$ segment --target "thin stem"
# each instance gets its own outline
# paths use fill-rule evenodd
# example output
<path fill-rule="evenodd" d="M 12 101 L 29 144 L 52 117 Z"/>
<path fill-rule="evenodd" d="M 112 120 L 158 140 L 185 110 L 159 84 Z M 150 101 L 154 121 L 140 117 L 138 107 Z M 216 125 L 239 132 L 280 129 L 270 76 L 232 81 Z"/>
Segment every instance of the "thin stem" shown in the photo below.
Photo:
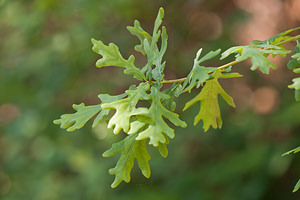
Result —
<path fill-rule="evenodd" d="M 160 82 L 162 83 L 176 83 L 174 82 L 180 83 L 185 81 L 187 77 L 183 78 L 170 80 L 166 80 Z M 217 68 L 216 71 L 219 70 L 221 70 L 233 65 L 238 63 L 241 61 L 232 61 L 232 62 L 225 64 Z M 213 71 L 209 72 L 207 73 L 213 73 Z"/>
<path fill-rule="evenodd" d="M 296 41 L 300 39 L 300 35 L 299 35 L 292 37 L 280 42 L 276 44 L 273 44 L 277 46 L 285 44 L 289 42 Z M 176 83 L 181 83 L 185 81 L 187 77 L 183 78 L 170 80 L 164 80 L 160 82 L 162 83 L 173 83 L 178 82 Z M 236 64 L 242 61 L 232 61 L 232 62 L 225 64 L 217 68 L 216 71 L 218 71 L 218 70 L 222 70 L 228 67 Z M 211 71 L 207 73 L 211 73 L 215 72 L 215 71 Z"/>
<path fill-rule="evenodd" d="M 228 63 L 217 68 L 217 70 L 221 70 L 233 65 L 238 63 L 242 61 L 233 61 L 229 63 Z"/>
<path fill-rule="evenodd" d="M 162 83 L 173 83 L 177 82 L 180 83 L 185 81 L 186 80 L 186 76 L 185 78 L 176 79 L 172 80 L 166 80 L 160 82 Z"/>

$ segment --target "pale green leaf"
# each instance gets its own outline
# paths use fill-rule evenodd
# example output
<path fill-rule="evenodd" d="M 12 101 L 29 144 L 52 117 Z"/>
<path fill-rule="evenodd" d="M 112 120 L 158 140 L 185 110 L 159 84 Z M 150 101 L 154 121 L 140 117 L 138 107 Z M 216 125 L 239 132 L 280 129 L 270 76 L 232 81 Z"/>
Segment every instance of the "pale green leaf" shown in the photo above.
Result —
<path fill-rule="evenodd" d="M 299 179 L 294 188 L 293 191 L 294 192 L 298 191 L 300 187 L 300 179 Z"/>
<path fill-rule="evenodd" d="M 148 113 L 142 113 L 137 116 L 138 122 L 132 123 L 131 129 L 128 134 L 131 134 L 137 132 L 139 133 L 136 139 L 139 140 L 143 140 L 148 138 L 150 139 L 149 144 L 150 144 L 156 147 L 161 143 L 163 144 L 167 142 L 165 135 L 173 139 L 175 135 L 173 129 L 169 127 L 167 123 L 166 123 L 163 118 L 168 120 L 176 126 L 186 127 L 186 123 L 179 119 L 179 115 L 165 108 L 162 104 L 162 100 L 169 99 L 170 96 L 161 92 L 160 93 L 160 89 L 161 85 L 157 84 L 153 84 L 151 88 L 151 92 L 149 96 L 151 100 L 151 105 Z"/>
<path fill-rule="evenodd" d="M 222 126 L 222 122 L 219 104 L 218 99 L 218 95 L 221 95 L 222 97 L 230 106 L 235 107 L 234 101 L 233 101 L 232 97 L 229 96 L 221 86 L 218 81 L 218 79 L 221 75 L 221 73 L 217 72 L 214 77 L 214 79 L 206 81 L 206 83 L 199 94 L 191 100 L 187 102 L 184 108 L 184 110 L 185 110 L 196 103 L 199 102 L 201 103 L 200 111 L 195 118 L 194 123 L 195 126 L 201 119 L 203 122 L 203 127 L 206 132 L 210 127 L 211 126 L 216 129 L 217 128 L 221 128 Z"/>
<path fill-rule="evenodd" d="M 297 60 L 298 61 L 300 61 L 300 53 L 297 53 L 291 56 L 291 57 Z"/>
<path fill-rule="evenodd" d="M 292 89 L 295 89 L 295 97 L 296 101 L 300 101 L 300 76 L 299 78 L 295 78 L 291 81 L 293 81 L 293 84 L 289 85 L 288 87 Z"/>
<path fill-rule="evenodd" d="M 97 105 L 87 106 L 86 107 L 84 103 L 82 103 L 78 105 L 74 104 L 73 107 L 77 112 L 70 114 L 66 114 L 62 115 L 60 119 L 54 120 L 54 124 L 61 124 L 60 128 L 66 129 L 67 127 L 67 131 L 74 131 L 83 127 L 87 122 L 89 120 L 98 113 L 98 114 L 92 125 L 94 128 L 103 118 L 103 117 L 109 113 L 109 109 L 103 109 L 101 108 L 101 104 Z M 115 101 L 124 97 L 124 94 L 115 96 L 111 96 L 107 94 L 103 94 L 98 96 L 103 104 L 104 103 Z"/>
<path fill-rule="evenodd" d="M 116 111 L 115 113 L 109 121 L 108 126 L 108 128 L 113 128 L 114 126 L 114 133 L 117 134 L 123 129 L 124 132 L 128 132 L 130 127 L 130 121 L 131 117 L 136 115 L 148 113 L 150 111 L 146 108 L 136 108 L 136 104 L 137 104 L 139 100 L 146 100 L 149 98 L 147 93 L 146 93 L 149 88 L 149 87 L 148 83 L 142 83 L 137 87 L 133 87 L 126 91 L 129 97 L 122 99 L 109 103 L 105 103 L 100 106 L 104 109 L 115 109 Z"/>
<path fill-rule="evenodd" d="M 110 149 L 103 153 L 103 157 L 110 157 L 120 153 L 121 155 L 115 167 L 109 170 L 109 174 L 115 175 L 114 181 L 111 186 L 113 188 L 117 187 L 122 181 L 129 182 L 131 178 L 130 179 L 130 174 L 134 164 L 135 158 L 138 164 L 138 165 L 141 170 L 143 175 L 147 178 L 149 178 L 151 174 L 150 167 L 148 162 L 151 158 L 147 150 L 146 145 L 146 140 L 136 140 L 137 134 L 133 134 L 128 136 L 120 142 L 113 144 Z"/>
<path fill-rule="evenodd" d="M 242 77 L 244 76 L 236 72 L 233 73 L 224 73 L 219 77 L 222 78 L 237 78 Z"/>
<path fill-rule="evenodd" d="M 135 59 L 133 55 L 130 56 L 128 60 L 124 59 L 121 54 L 120 55 L 119 49 L 115 44 L 111 43 L 108 46 L 104 45 L 102 41 L 98 41 L 92 38 L 91 40 L 93 44 L 93 51 L 101 55 L 103 57 L 96 62 L 96 66 L 100 68 L 102 67 L 109 66 L 114 66 L 121 67 L 125 68 L 124 73 L 126 74 L 133 75 L 135 79 L 142 80 L 146 80 L 146 79 L 144 75 L 139 68 L 137 68 L 134 64 Z"/>
<path fill-rule="evenodd" d="M 300 76 L 299 78 L 295 78 L 291 81 L 295 82 L 291 85 L 289 85 L 289 88 L 294 88 L 292 89 L 300 90 Z"/>
<path fill-rule="evenodd" d="M 166 142 L 167 143 L 159 143 L 158 147 L 157 147 L 162 157 L 166 158 L 168 155 L 168 150 L 166 145 L 169 144 L 169 140 L 168 137 L 165 136 Z"/>
<path fill-rule="evenodd" d="M 288 155 L 292 153 L 296 153 L 300 152 L 300 146 L 298 147 L 293 149 L 281 155 L 284 156 Z"/>

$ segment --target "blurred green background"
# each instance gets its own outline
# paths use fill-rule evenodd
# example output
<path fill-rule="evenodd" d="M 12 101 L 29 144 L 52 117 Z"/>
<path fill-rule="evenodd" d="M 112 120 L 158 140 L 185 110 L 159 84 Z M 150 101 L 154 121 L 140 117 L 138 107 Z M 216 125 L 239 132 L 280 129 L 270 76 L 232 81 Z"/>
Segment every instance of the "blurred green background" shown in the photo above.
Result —
<path fill-rule="evenodd" d="M 267 76 L 257 72 L 250 72 L 248 61 L 233 67 L 245 77 L 221 82 L 235 100 L 238 108 L 232 109 L 222 103 L 223 128 L 219 130 L 210 130 L 205 134 L 200 124 L 194 127 L 192 123 L 198 108 L 190 109 L 183 113 L 181 111 L 186 101 L 193 97 L 196 93 L 184 95 L 177 100 L 177 111 L 189 125 L 187 129 L 176 128 L 176 136 L 169 145 L 169 155 L 165 160 L 154 150 L 150 148 L 152 158 L 150 162 L 152 174 L 149 179 L 144 178 L 135 166 L 132 175 L 132 180 L 129 184 L 123 183 L 116 189 L 109 188 L 114 177 L 108 174 L 109 168 L 114 167 L 117 157 L 103 159 L 100 155 L 122 136 L 113 135 L 104 122 L 94 129 L 90 129 L 91 123 L 76 132 L 68 133 L 51 122 L 62 114 L 73 112 L 71 105 L 83 102 L 87 105 L 98 104 L 97 95 L 101 93 L 120 94 L 132 83 L 131 77 L 123 74 L 122 69 L 110 68 L 97 69 L 94 62 L 100 57 L 92 52 L 90 38 L 100 39 L 105 43 L 113 42 L 119 46 L 124 58 L 133 53 L 136 57 L 136 63 L 143 67 L 144 58 L 132 49 L 139 41 L 126 31 L 126 26 L 133 24 L 134 19 L 138 19 L 146 30 L 151 31 L 159 7 L 165 7 L 165 18 L 163 23 L 167 28 L 169 39 L 168 49 L 165 57 L 167 61 L 166 72 L 167 79 L 180 78 L 186 76 L 191 69 L 194 57 L 199 48 L 203 48 L 204 53 L 220 48 L 224 50 L 235 45 L 247 44 L 254 39 L 264 40 L 286 29 L 300 26 L 300 5 L 298 0 L 188 0 L 182 1 L 140 0 L 0 0 L 0 200 L 57 200 L 61 199 L 84 200 L 144 199 L 167 200 L 195 199 L 200 200 L 255 200 L 300 199 L 300 193 L 290 193 L 300 176 L 300 158 L 297 154 L 281 158 L 281 154 L 300 145 L 300 103 L 295 102 L 293 91 L 287 88 L 294 74 L 285 68 L 289 57 L 272 60 L 278 65 L 278 69 Z M 214 61 L 206 64 L 213 66 L 223 65 L 225 61 Z"/>

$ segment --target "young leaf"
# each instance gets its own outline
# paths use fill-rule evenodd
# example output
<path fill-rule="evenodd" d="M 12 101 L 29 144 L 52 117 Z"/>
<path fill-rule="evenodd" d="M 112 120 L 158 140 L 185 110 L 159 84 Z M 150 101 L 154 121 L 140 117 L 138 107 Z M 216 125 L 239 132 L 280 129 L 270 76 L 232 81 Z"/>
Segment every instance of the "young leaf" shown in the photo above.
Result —
<path fill-rule="evenodd" d="M 291 57 L 297 60 L 298 61 L 300 61 L 300 53 L 297 53 L 291 56 Z"/>
<path fill-rule="evenodd" d="M 130 118 L 133 116 L 140 114 L 144 114 L 149 112 L 147 108 L 136 108 L 136 104 L 137 104 L 139 100 L 147 100 L 149 95 L 145 92 L 149 90 L 149 86 L 148 83 L 141 83 L 138 87 L 134 87 L 126 91 L 128 95 L 128 97 L 124 99 L 122 99 L 109 103 L 105 103 L 100 106 L 104 109 L 114 109 L 117 111 L 109 121 L 108 125 L 108 129 L 114 127 L 114 133 L 117 134 L 123 129 L 124 132 L 128 132 L 130 127 Z"/>
<path fill-rule="evenodd" d="M 169 144 L 169 140 L 167 136 L 165 136 L 166 142 L 167 143 L 159 143 L 158 147 L 157 147 L 162 157 L 166 158 L 168 154 L 168 150 L 166 145 Z"/>
<path fill-rule="evenodd" d="M 288 155 L 292 153 L 296 153 L 300 152 L 300 146 L 298 147 L 293 149 L 281 155 L 284 156 Z"/>
<path fill-rule="evenodd" d="M 300 61 L 297 60 L 297 59 L 293 59 L 289 61 L 287 65 L 288 69 L 294 69 L 300 67 Z"/>
<path fill-rule="evenodd" d="M 146 54 L 144 46 L 144 42 L 145 38 L 149 43 L 152 39 L 152 36 L 145 31 L 143 29 L 140 24 L 138 20 L 135 20 L 134 25 L 134 27 L 128 26 L 127 28 L 130 32 L 133 35 L 137 36 L 141 43 L 141 44 L 135 46 L 135 50 L 143 54 L 143 55 L 147 55 Z"/>
<path fill-rule="evenodd" d="M 207 131 L 211 125 L 214 129 L 223 127 L 222 126 L 222 122 L 219 104 L 218 101 L 218 95 L 221 95 L 223 98 L 230 106 L 235 107 L 234 101 L 233 100 L 224 90 L 221 86 L 218 81 L 218 79 L 221 75 L 221 72 L 217 72 L 214 76 L 214 79 L 206 81 L 206 83 L 199 94 L 191 100 L 187 102 L 184 108 L 184 110 L 185 110 L 199 101 L 201 102 L 201 106 L 200 111 L 196 117 L 195 116 L 194 125 L 196 125 L 201 119 L 203 122 L 203 127 L 205 131 Z"/>
<path fill-rule="evenodd" d="M 102 41 L 98 41 L 92 38 L 91 40 L 93 44 L 93 51 L 101 55 L 103 57 L 96 62 L 96 66 L 100 68 L 102 67 L 109 66 L 114 66 L 126 68 L 124 71 L 125 74 L 133 75 L 135 79 L 141 80 L 145 80 L 146 82 L 146 78 L 139 68 L 137 68 L 134 64 L 135 59 L 133 55 L 130 56 L 128 60 L 124 59 L 121 54 L 120 55 L 119 49 L 115 44 L 111 43 L 108 46 L 104 45 Z"/>
<path fill-rule="evenodd" d="M 224 78 L 222 79 L 227 78 L 235 78 L 242 77 L 244 76 L 236 72 L 233 73 L 224 73 L 218 78 Z"/>
<path fill-rule="evenodd" d="M 299 67 L 300 67 L 300 60 L 298 58 L 300 57 L 296 56 L 293 56 L 295 55 L 299 55 L 300 53 L 300 44 L 297 40 L 297 45 L 295 47 L 293 53 L 294 51 L 294 54 L 292 57 L 295 59 L 292 59 L 288 62 L 287 67 L 290 69 L 295 69 Z"/>
<path fill-rule="evenodd" d="M 110 157 L 120 153 L 121 155 L 115 167 L 109 170 L 110 175 L 115 175 L 115 179 L 111 186 L 113 188 L 117 187 L 122 181 L 129 182 L 130 180 L 130 174 L 134 164 L 135 158 L 138 164 L 138 165 L 141 170 L 143 175 L 147 178 L 149 178 L 151 173 L 149 164 L 148 162 L 151 158 L 147 150 L 146 145 L 146 140 L 136 140 L 137 134 L 133 134 L 128 136 L 120 142 L 113 144 L 111 148 L 103 153 L 103 157 Z"/>
<path fill-rule="evenodd" d="M 200 66 L 200 62 L 201 63 L 212 58 L 216 56 L 220 53 L 221 50 L 219 49 L 215 51 L 212 51 L 207 54 L 200 59 L 199 60 L 202 51 L 202 47 L 201 49 L 199 49 L 194 60 L 194 64 L 192 70 L 187 77 L 184 83 L 183 84 L 183 88 L 185 88 L 184 92 L 188 91 L 190 92 L 194 87 L 198 88 L 206 81 L 210 78 L 208 72 L 213 72 L 216 68 Z M 188 86 L 186 89 L 185 87 L 188 85 Z"/>
<path fill-rule="evenodd" d="M 300 187 L 300 179 L 299 179 L 294 188 L 293 191 L 294 192 L 298 191 Z"/>
<path fill-rule="evenodd" d="M 179 119 L 179 115 L 165 108 L 162 104 L 162 100 L 170 98 L 170 96 L 161 92 L 160 91 L 161 85 L 157 84 L 153 84 L 151 88 L 151 92 L 149 96 L 151 100 L 151 105 L 148 113 L 142 113 L 137 116 L 138 121 L 134 124 L 132 123 L 131 129 L 128 134 L 132 134 L 138 132 L 139 132 L 136 140 L 143 140 L 148 138 L 150 139 L 149 143 L 156 147 L 160 144 L 168 143 L 167 142 L 165 135 L 173 139 L 175 135 L 173 129 L 169 127 L 167 123 L 164 121 L 163 117 L 168 120 L 176 126 L 186 127 L 187 126 L 185 122 Z"/>
<path fill-rule="evenodd" d="M 252 45 L 267 44 L 275 45 L 281 42 L 282 41 L 286 40 L 290 38 L 292 38 L 292 36 L 287 36 L 287 34 L 291 33 L 289 32 L 295 31 L 300 29 L 300 27 L 295 28 L 291 29 L 290 29 L 276 35 L 264 41 L 255 40 L 251 42 Z"/>
<path fill-rule="evenodd" d="M 157 80 L 161 81 L 164 77 L 163 70 L 164 72 L 165 64 L 167 62 L 163 62 L 162 64 L 162 60 L 167 48 L 167 44 L 168 36 L 166 30 L 166 29 L 163 25 L 162 29 L 161 40 L 162 41 L 160 50 L 154 54 L 156 58 L 153 63 L 155 66 L 155 67 L 152 72 L 153 77 L 156 81 Z"/>
<path fill-rule="evenodd" d="M 266 73 L 264 74 L 269 74 L 269 69 L 272 68 L 277 69 L 276 65 L 266 58 L 269 54 L 272 54 L 273 56 L 278 55 L 282 56 L 287 54 L 291 52 L 292 51 L 286 50 L 282 50 L 281 47 L 276 46 L 274 45 L 261 44 L 257 45 L 241 46 L 233 47 L 231 48 L 222 53 L 221 59 L 223 59 L 229 56 L 230 54 L 234 53 L 238 54 L 236 56 L 236 61 L 242 61 L 247 59 L 250 58 L 252 62 L 252 65 L 250 69 L 254 71 L 255 70 L 259 68 L 261 72 Z"/>
<path fill-rule="evenodd" d="M 153 79 L 159 81 L 163 80 L 164 76 L 163 71 L 165 67 L 166 62 L 162 62 L 163 55 L 164 55 L 167 48 L 167 44 L 168 36 L 166 30 L 166 29 L 163 25 L 162 30 L 158 30 L 161 24 L 162 24 L 162 20 L 164 15 L 164 11 L 163 8 L 160 8 L 155 23 L 152 37 L 141 28 L 138 22 L 135 22 L 135 27 L 128 27 L 129 30 L 133 35 L 137 35 L 141 42 L 141 45 L 136 46 L 136 50 L 140 51 L 141 52 L 145 55 L 147 55 L 147 64 L 142 68 L 142 72 L 146 72 L 146 78 L 149 80 Z M 160 36 L 161 38 L 161 46 L 159 51 L 157 44 Z M 154 69 L 152 69 L 153 67 L 154 65 Z"/>
<path fill-rule="evenodd" d="M 87 122 L 89 120 L 95 115 L 99 113 L 94 121 L 92 127 L 94 127 L 101 121 L 103 117 L 109 113 L 109 109 L 103 109 L 101 108 L 101 104 L 97 105 L 87 106 L 86 107 L 84 103 L 82 103 L 78 105 L 74 104 L 73 107 L 77 112 L 70 114 L 66 114 L 62 115 L 60 119 L 54 120 L 54 124 L 61 124 L 60 128 L 66 129 L 67 127 L 67 131 L 74 131 L 83 127 Z M 98 96 L 102 102 L 103 103 L 112 102 L 110 101 L 115 101 L 124 97 L 124 94 L 115 96 L 111 96 L 107 94 L 103 94 Z"/>
<path fill-rule="evenodd" d="M 153 37 L 158 34 L 158 30 L 161 24 L 162 24 L 162 20 L 164 16 L 164 9 L 161 7 L 159 10 L 158 14 L 155 21 L 153 32 Z"/>
<path fill-rule="evenodd" d="M 100 111 L 101 111 L 101 105 L 86 106 L 84 105 L 86 104 L 82 103 L 77 105 L 75 103 L 73 106 L 74 110 L 78 111 L 77 112 L 72 114 L 63 114 L 60 119 L 54 120 L 54 124 L 61 124 L 60 127 L 61 128 L 66 129 L 67 127 L 67 131 L 74 131 L 83 127 L 86 123 L 89 120 Z M 105 114 L 100 114 L 98 115 L 102 116 Z M 103 112 L 104 111 L 100 112 L 103 113 Z"/>
<path fill-rule="evenodd" d="M 180 94 L 182 90 L 182 85 L 178 83 L 173 83 L 171 87 L 163 91 L 163 93 L 164 93 L 170 96 L 170 97 L 171 98 L 162 100 L 162 104 L 168 108 L 169 110 L 174 111 L 176 107 L 176 104 L 174 100 L 174 97 L 178 97 Z"/>
<path fill-rule="evenodd" d="M 296 153 L 300 152 L 300 146 L 287 152 L 281 155 L 283 156 L 290 155 L 288 154 Z M 299 190 L 300 186 L 300 181 L 299 179 L 293 190 L 293 192 L 297 192 L 295 191 Z"/>
<path fill-rule="evenodd" d="M 290 87 L 288 88 L 295 89 L 295 97 L 296 101 L 300 101 L 300 77 L 296 78 L 295 78 L 291 81 L 295 82 L 287 87 Z"/>

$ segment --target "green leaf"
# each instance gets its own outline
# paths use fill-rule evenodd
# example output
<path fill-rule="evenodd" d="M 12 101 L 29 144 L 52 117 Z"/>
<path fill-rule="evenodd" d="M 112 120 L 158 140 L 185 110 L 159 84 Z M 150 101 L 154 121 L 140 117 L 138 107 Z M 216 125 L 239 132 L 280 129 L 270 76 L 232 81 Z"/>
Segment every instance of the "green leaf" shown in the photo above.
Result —
<path fill-rule="evenodd" d="M 259 68 L 261 72 L 266 73 L 264 74 L 269 74 L 269 69 L 272 68 L 276 69 L 277 68 L 275 64 L 273 63 L 267 58 L 266 57 L 270 54 L 274 56 L 277 55 L 283 56 L 291 52 L 292 51 L 286 50 L 282 50 L 281 47 L 273 45 L 264 44 L 260 44 L 258 45 L 241 46 L 233 47 L 231 48 L 222 53 L 221 59 L 223 59 L 227 57 L 232 53 L 236 53 L 236 61 L 242 61 L 247 59 L 250 58 L 252 62 L 252 65 L 250 69 L 254 71 L 255 70 Z"/>
<path fill-rule="evenodd" d="M 300 152 L 300 146 L 298 147 L 293 149 L 281 155 L 283 156 L 290 155 L 288 154 L 296 153 Z M 293 190 L 293 192 L 295 192 L 299 190 L 300 186 L 300 181 L 299 179 Z"/>
<path fill-rule="evenodd" d="M 291 57 L 297 60 L 298 61 L 300 61 L 300 53 L 297 53 L 291 56 Z"/>
<path fill-rule="evenodd" d="M 124 59 L 121 54 L 120 55 L 119 49 L 115 44 L 111 43 L 108 46 L 104 45 L 102 41 L 98 41 L 92 38 L 91 40 L 93 44 L 93 51 L 101 55 L 103 57 L 96 62 L 96 66 L 100 68 L 102 67 L 109 66 L 114 66 L 126 68 L 124 71 L 125 74 L 133 75 L 135 79 L 141 80 L 145 80 L 146 82 L 146 79 L 144 75 L 139 68 L 137 68 L 134 64 L 135 59 L 133 55 L 130 56 L 128 60 Z"/>
<path fill-rule="evenodd" d="M 87 106 L 86 107 L 84 103 L 83 103 L 76 105 L 75 103 L 73 106 L 74 110 L 78 111 L 77 112 L 70 114 L 63 114 L 60 119 L 54 120 L 54 124 L 61 124 L 60 128 L 66 129 L 67 127 L 67 131 L 74 131 L 83 127 L 87 122 L 89 120 L 98 113 L 99 113 L 94 121 L 92 127 L 95 127 L 103 118 L 103 117 L 109 113 L 109 110 L 101 108 L 101 104 L 97 105 Z M 124 97 L 124 95 L 112 96 L 105 94 L 103 94 L 98 96 L 102 102 L 103 103 L 114 101 L 120 99 Z"/>
<path fill-rule="evenodd" d="M 170 97 L 171 98 L 162 100 L 162 104 L 168 108 L 169 110 L 174 111 L 176 107 L 176 104 L 174 100 L 174 97 L 178 97 L 180 94 L 182 90 L 182 85 L 178 83 L 173 83 L 171 87 L 163 91 L 163 93 L 164 93 L 170 96 Z"/>
<path fill-rule="evenodd" d="M 114 126 L 114 133 L 117 134 L 123 129 L 123 131 L 127 133 L 129 131 L 130 125 L 130 121 L 131 117 L 136 115 L 148 113 L 150 111 L 146 108 L 136 108 L 136 104 L 137 104 L 139 100 L 146 100 L 149 98 L 147 93 L 145 93 L 149 90 L 149 86 L 148 83 L 142 83 L 137 87 L 133 87 L 126 91 L 128 95 L 128 97 L 124 99 L 122 99 L 109 103 L 105 103 L 100 106 L 104 109 L 115 109 L 116 111 L 112 118 L 110 119 L 108 124 L 108 128 L 113 128 Z"/>
<path fill-rule="evenodd" d="M 295 52 L 293 53 L 295 54 L 291 57 L 293 58 L 294 57 L 295 58 L 290 60 L 287 65 L 288 69 L 295 69 L 299 67 L 300 67 L 300 61 L 298 56 L 295 56 L 297 57 L 293 56 L 295 55 L 299 55 L 300 53 L 300 44 L 297 40 L 297 45 L 295 47 L 293 52 Z"/>
<path fill-rule="evenodd" d="M 296 153 L 300 152 L 300 146 L 298 147 L 293 149 L 281 155 L 284 156 L 288 155 L 292 153 Z"/>
<path fill-rule="evenodd" d="M 292 38 L 292 36 L 285 36 L 288 34 L 292 32 L 293 31 L 299 30 L 300 28 L 300 27 L 298 27 L 296 28 L 290 29 L 276 35 L 264 41 L 255 40 L 250 43 L 253 45 L 264 44 L 268 44 L 275 45 L 281 42 L 282 41 L 286 40 L 290 38 Z"/>
<path fill-rule="evenodd" d="M 289 61 L 287 65 L 288 69 L 294 69 L 300 67 L 300 61 L 297 60 L 297 59 L 293 59 Z"/>
<path fill-rule="evenodd" d="M 289 85 L 288 87 L 292 89 L 295 89 L 295 97 L 296 101 L 300 101 L 300 76 L 299 78 L 295 78 L 291 81 L 293 81 L 293 84 Z"/>
<path fill-rule="evenodd" d="M 169 127 L 167 123 L 165 122 L 163 118 L 167 119 L 176 126 L 185 127 L 187 126 L 185 122 L 179 119 L 179 115 L 165 108 L 162 104 L 162 100 L 170 98 L 170 96 L 161 92 L 160 93 L 161 84 L 154 84 L 151 88 L 151 92 L 149 96 L 151 100 L 151 105 L 148 113 L 142 113 L 137 116 L 138 121 L 132 124 L 131 129 L 127 134 L 131 134 L 139 132 L 138 136 L 135 140 L 143 140 L 148 138 L 150 139 L 149 144 L 150 144 L 156 147 L 160 144 L 168 143 L 167 142 L 165 135 L 173 139 L 175 135 L 173 129 Z"/>
<path fill-rule="evenodd" d="M 223 74 L 219 77 L 222 78 L 237 78 L 242 77 L 244 76 L 238 73 L 234 72 L 235 73 L 221 73 Z"/>
<path fill-rule="evenodd" d="M 298 191 L 300 187 L 300 179 L 299 179 L 294 188 L 293 191 L 294 192 Z"/>
<path fill-rule="evenodd" d="M 233 100 L 224 90 L 221 86 L 218 81 L 218 79 L 221 75 L 221 72 L 217 72 L 214 76 L 214 78 L 215 79 L 206 81 L 206 83 L 199 94 L 191 100 L 187 102 L 184 108 L 184 110 L 185 110 L 196 103 L 199 102 L 201 103 L 200 111 L 196 117 L 195 116 L 194 125 L 196 125 L 201 119 L 203 122 L 203 127 L 206 132 L 210 127 L 211 126 L 216 129 L 217 128 L 221 128 L 222 126 L 222 122 L 219 104 L 218 99 L 218 95 L 221 95 L 222 97 L 230 106 L 235 107 L 234 101 Z"/>
<path fill-rule="evenodd" d="M 297 90 L 300 90 L 300 76 L 299 78 L 295 78 L 291 81 L 295 82 L 287 87 Z"/>
<path fill-rule="evenodd" d="M 140 45 L 136 46 L 136 50 L 143 53 L 145 55 L 147 55 L 147 64 L 142 68 L 142 72 L 146 73 L 146 78 L 149 80 L 153 79 L 157 81 L 162 81 L 164 77 L 164 73 L 163 73 L 165 66 L 166 62 L 163 62 L 162 60 L 167 48 L 167 44 L 168 36 L 164 25 L 160 31 L 159 28 L 162 23 L 163 15 L 164 17 L 164 11 L 161 7 L 156 18 L 152 37 L 140 27 L 139 23 L 135 21 L 135 27 L 128 27 L 129 31 L 134 35 L 138 36 L 139 40 L 142 41 Z M 161 45 L 159 50 L 157 43 L 161 36 Z"/>
<path fill-rule="evenodd" d="M 75 103 L 73 106 L 74 110 L 78 111 L 77 112 L 72 114 L 63 114 L 60 119 L 56 120 L 54 120 L 54 124 L 61 124 L 60 127 L 61 128 L 66 129 L 67 127 L 67 131 L 74 131 L 83 127 L 86 123 L 89 120 L 95 115 L 99 112 L 101 111 L 101 105 L 86 106 L 84 105 L 86 104 L 82 103 L 77 105 Z M 104 116 L 104 112 L 100 112 L 103 113 L 103 114 L 99 114 L 100 118 L 101 118 Z"/>
<path fill-rule="evenodd" d="M 151 158 L 147 150 L 146 145 L 146 140 L 136 140 L 137 134 L 133 134 L 128 136 L 120 142 L 113 144 L 110 149 L 103 153 L 103 157 L 110 157 L 120 153 L 121 155 L 115 167 L 109 170 L 110 175 L 115 175 L 115 179 L 111 186 L 113 188 L 117 187 L 122 181 L 129 182 L 131 178 L 130 179 L 130 174 L 134 164 L 135 158 L 138 164 L 138 165 L 141 170 L 143 175 L 147 178 L 149 178 L 151 174 L 150 167 L 148 162 Z"/>
<path fill-rule="evenodd" d="M 159 143 L 158 147 L 157 147 L 162 157 L 166 158 L 168 154 L 168 150 L 166 145 L 169 144 L 169 140 L 168 137 L 165 136 L 166 142 L 167 143 Z"/>
<path fill-rule="evenodd" d="M 215 51 L 211 51 L 200 59 L 201 51 L 202 53 L 202 49 L 203 48 L 199 49 L 194 60 L 194 64 L 192 69 L 188 76 L 183 84 L 183 88 L 185 88 L 184 92 L 188 91 L 191 92 L 191 91 L 194 87 L 198 88 L 206 81 L 210 78 L 209 74 L 207 73 L 212 72 L 217 69 L 215 68 L 213 68 L 209 67 L 209 68 L 202 66 L 200 66 L 200 62 L 201 63 L 212 58 L 216 56 L 220 53 L 221 50 L 219 49 Z M 185 86 L 189 85 L 188 86 L 188 87 Z"/>
<path fill-rule="evenodd" d="M 143 55 L 147 55 L 146 54 L 144 46 L 144 42 L 145 38 L 149 43 L 152 39 L 152 35 L 151 37 L 146 31 L 144 31 L 139 22 L 140 21 L 135 20 L 134 25 L 134 27 L 128 26 L 127 28 L 130 32 L 133 35 L 137 36 L 141 43 L 141 44 L 135 46 L 135 50 L 142 53 Z"/>
<path fill-rule="evenodd" d="M 153 32 L 153 37 L 158 34 L 158 30 L 161 24 L 162 24 L 162 20 L 164 16 L 164 9 L 161 7 L 159 10 L 158 14 L 155 21 Z"/>
<path fill-rule="evenodd" d="M 164 78 L 164 74 L 163 73 L 165 66 L 166 62 L 163 62 L 162 64 L 162 60 L 167 48 L 167 44 L 168 36 L 166 30 L 166 29 L 163 25 L 162 29 L 161 40 L 162 41 L 160 50 L 158 51 L 160 52 L 156 52 L 155 55 L 156 58 L 153 63 L 155 66 L 155 67 L 152 72 L 153 78 L 160 81 Z"/>

